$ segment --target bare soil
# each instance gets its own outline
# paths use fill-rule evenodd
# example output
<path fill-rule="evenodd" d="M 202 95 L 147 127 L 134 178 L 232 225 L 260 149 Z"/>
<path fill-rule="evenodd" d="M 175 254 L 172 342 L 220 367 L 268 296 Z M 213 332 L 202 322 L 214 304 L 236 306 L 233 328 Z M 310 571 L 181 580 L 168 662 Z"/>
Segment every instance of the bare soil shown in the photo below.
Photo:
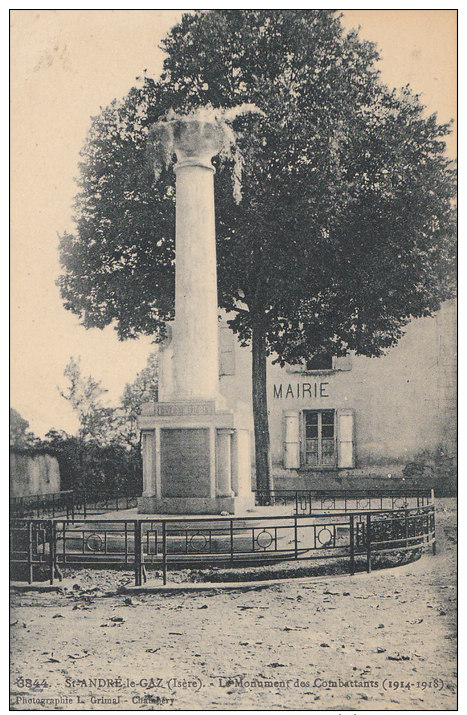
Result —
<path fill-rule="evenodd" d="M 11 707 L 15 710 L 225 709 L 414 710 L 456 710 L 456 549 L 457 539 L 455 499 L 439 500 L 437 507 L 437 556 L 428 553 L 414 563 L 370 574 L 344 575 L 285 581 L 259 590 L 225 590 L 220 588 L 202 592 L 116 595 L 118 587 L 133 580 L 130 573 L 106 571 L 79 571 L 64 583 L 60 592 L 11 592 Z"/>

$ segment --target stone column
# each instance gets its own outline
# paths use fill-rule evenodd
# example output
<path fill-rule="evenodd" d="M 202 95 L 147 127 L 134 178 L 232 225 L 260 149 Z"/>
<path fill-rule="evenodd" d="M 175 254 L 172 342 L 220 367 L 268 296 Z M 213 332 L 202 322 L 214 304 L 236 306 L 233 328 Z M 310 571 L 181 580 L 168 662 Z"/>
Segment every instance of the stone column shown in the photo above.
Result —
<path fill-rule="evenodd" d="M 150 438 L 143 437 L 144 493 L 137 504 L 140 513 L 194 513 L 205 514 L 234 513 L 254 507 L 254 500 L 251 488 L 249 433 L 244 420 L 234 409 L 229 408 L 219 389 L 218 316 L 214 198 L 214 170 L 212 159 L 222 148 L 224 130 L 217 122 L 200 119 L 193 116 L 163 122 L 162 133 L 168 141 L 166 145 L 176 152 L 176 224 L 175 317 L 170 348 L 168 340 L 161 359 L 164 384 L 160 393 L 161 400 L 144 406 L 137 422 L 143 431 L 155 430 L 155 445 L 153 451 L 149 445 Z M 234 439 L 240 430 L 242 438 Z"/>
<path fill-rule="evenodd" d="M 217 458 L 216 470 L 217 476 L 217 496 L 222 497 L 232 497 L 234 494 L 231 487 L 232 468 L 231 447 L 231 440 L 234 429 L 217 429 L 217 451 L 216 449 Z"/>
<path fill-rule="evenodd" d="M 221 132 L 214 123 L 190 119 L 174 121 L 172 127 L 177 163 L 175 167 L 176 177 L 176 277 L 174 343 L 174 380 L 172 400 L 210 400 L 218 398 L 218 316 L 215 229 L 213 166 L 210 159 L 221 149 Z"/>
<path fill-rule="evenodd" d="M 156 456 L 155 451 L 155 430 L 142 431 L 142 439 L 141 443 L 143 467 L 143 496 L 152 496 L 156 494 L 156 467 L 155 460 Z"/>

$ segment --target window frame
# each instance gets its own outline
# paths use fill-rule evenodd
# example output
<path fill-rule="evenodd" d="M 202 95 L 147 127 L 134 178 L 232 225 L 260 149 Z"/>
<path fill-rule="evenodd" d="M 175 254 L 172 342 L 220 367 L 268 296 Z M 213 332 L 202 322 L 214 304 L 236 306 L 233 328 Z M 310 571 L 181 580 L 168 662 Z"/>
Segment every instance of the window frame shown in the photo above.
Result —
<path fill-rule="evenodd" d="M 336 362 L 336 357 L 332 356 L 332 368 L 312 369 L 313 370 L 307 369 L 306 364 L 294 365 L 288 365 L 286 369 L 288 373 L 298 373 L 304 375 L 329 375 L 334 373 L 337 371 Z"/>
<path fill-rule="evenodd" d="M 336 470 L 338 463 L 338 457 L 337 450 L 338 446 L 337 433 L 337 409 L 333 408 L 323 408 L 321 409 L 307 409 L 301 411 L 300 438 L 300 460 L 302 469 L 325 470 Z M 307 447 L 306 438 L 307 415 L 308 413 L 318 414 L 318 464 L 315 465 L 307 464 Z M 323 438 L 322 431 L 322 414 L 333 412 L 333 464 L 322 464 L 322 442 Z"/>

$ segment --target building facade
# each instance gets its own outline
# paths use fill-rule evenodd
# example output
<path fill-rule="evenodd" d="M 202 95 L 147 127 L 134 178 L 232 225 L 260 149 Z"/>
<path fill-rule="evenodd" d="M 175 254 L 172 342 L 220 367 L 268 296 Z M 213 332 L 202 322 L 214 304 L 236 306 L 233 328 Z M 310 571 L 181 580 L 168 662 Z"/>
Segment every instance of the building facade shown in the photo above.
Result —
<path fill-rule="evenodd" d="M 456 308 L 454 300 L 444 304 L 436 316 L 412 320 L 400 342 L 383 357 L 369 358 L 353 355 L 342 358 L 329 357 L 300 366 L 281 367 L 270 360 L 267 373 L 268 406 L 273 469 L 276 474 L 292 474 L 294 470 L 328 471 L 343 470 L 358 470 L 386 474 L 392 470 L 399 471 L 409 462 L 444 451 L 445 455 L 456 453 Z M 224 322 L 220 328 L 220 382 L 222 392 L 230 402 L 239 399 L 251 406 L 251 350 L 242 347 Z"/>

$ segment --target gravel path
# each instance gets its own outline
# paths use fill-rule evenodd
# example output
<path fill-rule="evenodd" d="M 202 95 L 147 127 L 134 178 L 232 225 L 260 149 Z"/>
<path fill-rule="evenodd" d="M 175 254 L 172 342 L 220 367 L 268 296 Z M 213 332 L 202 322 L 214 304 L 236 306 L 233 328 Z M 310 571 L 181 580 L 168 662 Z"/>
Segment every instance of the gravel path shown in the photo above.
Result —
<path fill-rule="evenodd" d="M 447 710 L 456 709 L 456 517 L 454 500 L 442 500 L 437 509 L 438 552 L 435 557 L 428 554 L 415 563 L 385 571 L 296 582 L 290 581 L 257 591 L 213 591 L 204 593 L 105 595 L 126 577 L 120 573 L 96 571 L 76 575 L 74 587 L 60 593 L 13 592 L 11 612 L 12 674 L 11 708 L 16 710 L 65 709 L 212 709 Z"/>

